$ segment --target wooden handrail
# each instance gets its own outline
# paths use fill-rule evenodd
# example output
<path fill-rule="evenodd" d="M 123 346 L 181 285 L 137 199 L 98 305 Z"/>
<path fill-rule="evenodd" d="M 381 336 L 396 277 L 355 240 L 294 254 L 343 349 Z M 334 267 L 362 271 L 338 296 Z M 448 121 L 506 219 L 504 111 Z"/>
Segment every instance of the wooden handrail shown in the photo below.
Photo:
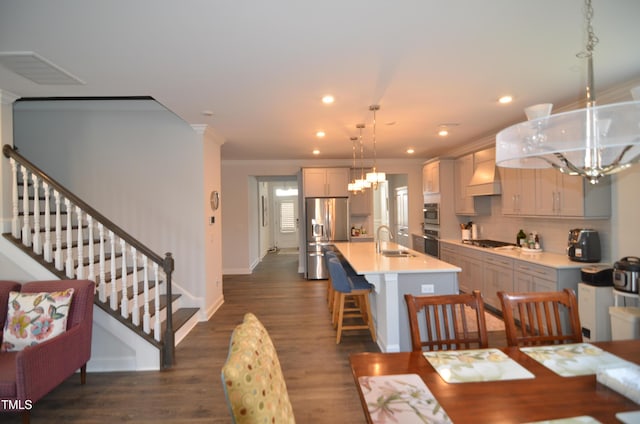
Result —
<path fill-rule="evenodd" d="M 175 348 L 172 319 L 172 273 L 174 269 L 174 260 L 171 253 L 167 252 L 163 258 L 114 223 L 51 177 L 34 164 L 18 153 L 15 147 L 8 145 L 3 145 L 3 153 L 8 158 L 12 158 L 21 165 L 28 169 L 46 183 L 94 219 L 138 251 L 160 267 L 164 271 L 166 278 L 166 294 L 167 298 L 166 313 L 166 322 L 161 367 L 166 368 L 172 366 L 175 362 Z"/>

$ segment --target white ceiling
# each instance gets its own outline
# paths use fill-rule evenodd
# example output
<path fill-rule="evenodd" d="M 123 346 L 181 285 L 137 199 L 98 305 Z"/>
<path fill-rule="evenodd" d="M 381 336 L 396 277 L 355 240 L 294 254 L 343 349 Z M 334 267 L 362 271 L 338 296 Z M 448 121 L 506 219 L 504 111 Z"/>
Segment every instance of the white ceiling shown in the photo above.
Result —
<path fill-rule="evenodd" d="M 356 123 L 366 122 L 365 139 L 370 154 L 371 104 L 379 104 L 377 135 L 378 158 L 406 158 L 406 147 L 415 147 L 415 157 L 431 158 L 524 119 L 523 107 L 544 101 L 563 106 L 583 98 L 587 65 L 575 55 L 585 48 L 583 0 L 330 0 L 316 1 L 292 0 L 113 0 L 100 2 L 35 0 L 19 1 L 0 0 L 0 52 L 33 51 L 82 80 L 84 85 L 39 85 L 0 66 L 0 88 L 22 97 L 150 96 L 191 124 L 208 124 L 227 140 L 222 147 L 222 159 L 311 159 L 314 147 L 321 150 L 320 158 L 351 158 L 351 136 L 357 135 Z M 639 77 L 640 0 L 594 0 L 594 30 L 600 41 L 595 50 L 595 89 L 604 89 Z M 447 139 L 440 138 L 435 134 L 441 123 L 458 123 Z M 509 107 L 496 104 L 497 97 L 511 93 L 515 99 Z M 320 98 L 330 92 L 337 100 L 332 106 L 322 105 Z M 315 137 L 317 129 L 328 134 L 322 141 Z"/>

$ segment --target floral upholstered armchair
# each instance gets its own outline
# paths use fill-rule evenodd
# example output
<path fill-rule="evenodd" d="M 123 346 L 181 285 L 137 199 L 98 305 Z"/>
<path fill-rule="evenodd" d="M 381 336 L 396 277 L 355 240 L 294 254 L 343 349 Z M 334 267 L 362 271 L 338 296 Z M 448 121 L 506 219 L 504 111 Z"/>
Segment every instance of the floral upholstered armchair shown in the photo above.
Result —
<path fill-rule="evenodd" d="M 28 423 L 30 416 L 29 412 L 35 403 L 74 373 L 80 368 L 81 384 L 86 383 L 86 365 L 90 358 L 93 315 L 93 305 L 95 282 L 88 280 L 52 280 L 31 282 L 21 285 L 12 281 L 0 281 L 0 321 L 2 325 L 0 359 L 0 414 L 12 411 L 22 412 L 23 423 Z"/>

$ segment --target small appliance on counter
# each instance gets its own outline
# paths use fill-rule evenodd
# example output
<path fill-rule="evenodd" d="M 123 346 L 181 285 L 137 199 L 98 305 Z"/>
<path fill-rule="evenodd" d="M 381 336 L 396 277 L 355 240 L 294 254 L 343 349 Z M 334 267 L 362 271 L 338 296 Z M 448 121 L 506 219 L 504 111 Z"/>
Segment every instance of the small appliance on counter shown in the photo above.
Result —
<path fill-rule="evenodd" d="M 593 229 L 573 229 L 569 231 L 567 253 L 570 260 L 578 262 L 599 262 L 601 259 L 601 251 L 599 235 L 597 231 Z"/>
<path fill-rule="evenodd" d="M 625 257 L 614 263 L 613 272 L 613 284 L 615 289 L 621 291 L 636 294 L 640 294 L 639 283 L 640 285 L 640 258 L 631 256 Z"/>
<path fill-rule="evenodd" d="M 613 286 L 613 268 L 608 265 L 593 265 L 591 266 L 583 267 L 581 270 L 581 281 L 586 284 L 593 286 L 602 287 L 609 287 Z"/>

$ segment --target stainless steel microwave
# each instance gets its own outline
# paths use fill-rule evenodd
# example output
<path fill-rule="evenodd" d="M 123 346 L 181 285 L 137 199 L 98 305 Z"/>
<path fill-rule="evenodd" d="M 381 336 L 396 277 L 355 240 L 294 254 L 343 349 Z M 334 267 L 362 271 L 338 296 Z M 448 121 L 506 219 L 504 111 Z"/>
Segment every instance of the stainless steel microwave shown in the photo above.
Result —
<path fill-rule="evenodd" d="M 439 217 L 439 203 L 425 203 L 423 208 L 424 220 L 424 225 L 439 225 L 440 222 Z"/>

